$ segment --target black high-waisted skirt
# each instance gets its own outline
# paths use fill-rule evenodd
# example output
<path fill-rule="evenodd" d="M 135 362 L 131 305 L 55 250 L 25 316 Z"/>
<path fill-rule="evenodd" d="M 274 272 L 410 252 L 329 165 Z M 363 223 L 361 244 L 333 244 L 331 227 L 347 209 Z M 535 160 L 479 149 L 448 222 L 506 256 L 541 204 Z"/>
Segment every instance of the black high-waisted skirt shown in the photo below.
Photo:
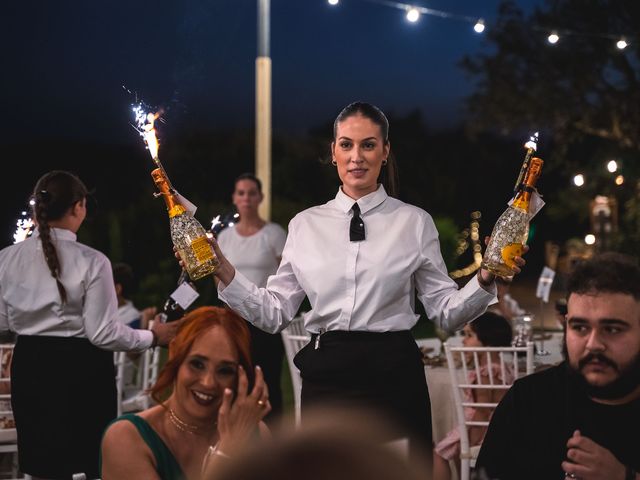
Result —
<path fill-rule="evenodd" d="M 302 421 L 304 425 L 304 411 L 313 406 L 364 407 L 382 416 L 383 422 L 393 425 L 394 437 L 408 437 L 412 445 L 411 451 L 419 448 L 430 452 L 432 445 L 431 412 L 429 396 L 421 353 L 409 331 L 377 333 L 373 332 L 331 331 L 321 335 L 319 341 L 314 333 L 311 342 L 297 354 L 294 361 L 301 372 L 302 382 Z"/>
<path fill-rule="evenodd" d="M 98 469 L 101 438 L 107 424 L 117 416 L 117 399 L 113 353 L 94 346 L 87 339 L 44 336 L 18 336 L 11 367 L 12 406 L 17 429 L 19 465 L 22 472 L 34 476 L 52 479 L 70 479 L 74 473 L 85 473 L 89 479 L 100 477 Z"/>

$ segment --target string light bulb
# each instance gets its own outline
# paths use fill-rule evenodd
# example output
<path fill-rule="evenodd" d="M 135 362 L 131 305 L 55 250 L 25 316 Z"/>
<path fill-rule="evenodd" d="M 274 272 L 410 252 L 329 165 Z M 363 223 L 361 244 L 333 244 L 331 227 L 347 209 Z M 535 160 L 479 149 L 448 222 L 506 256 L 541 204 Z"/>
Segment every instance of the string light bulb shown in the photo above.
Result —
<path fill-rule="evenodd" d="M 615 183 L 618 187 L 619 186 L 623 185 L 624 181 L 624 179 L 623 175 L 618 175 L 615 179 Z"/>
<path fill-rule="evenodd" d="M 582 174 L 576 174 L 573 179 L 573 183 L 578 187 L 580 187 L 584 185 L 585 181 L 584 175 Z"/>
<path fill-rule="evenodd" d="M 339 2 L 339 0 L 328 0 L 328 3 L 331 5 L 337 5 Z"/>
<path fill-rule="evenodd" d="M 628 45 L 628 44 L 624 38 L 622 38 L 616 42 L 616 47 L 621 50 L 624 50 Z"/>
<path fill-rule="evenodd" d="M 475 24 L 473 28 L 476 33 L 481 33 L 485 30 L 485 26 L 484 21 L 483 19 L 479 19 Z"/>
<path fill-rule="evenodd" d="M 418 9 L 414 7 L 410 7 L 407 11 L 406 16 L 407 20 L 412 23 L 413 23 L 417 22 L 420 16 L 420 13 Z"/>
<path fill-rule="evenodd" d="M 556 44 L 559 40 L 560 37 L 558 35 L 554 30 L 547 38 L 548 42 L 551 44 Z"/>
<path fill-rule="evenodd" d="M 595 243 L 596 239 L 594 235 L 592 234 L 587 234 L 584 239 L 585 244 L 590 245 L 596 244 Z"/>
<path fill-rule="evenodd" d="M 607 170 L 612 173 L 616 172 L 618 168 L 617 162 L 614 160 L 610 160 L 607 164 Z"/>

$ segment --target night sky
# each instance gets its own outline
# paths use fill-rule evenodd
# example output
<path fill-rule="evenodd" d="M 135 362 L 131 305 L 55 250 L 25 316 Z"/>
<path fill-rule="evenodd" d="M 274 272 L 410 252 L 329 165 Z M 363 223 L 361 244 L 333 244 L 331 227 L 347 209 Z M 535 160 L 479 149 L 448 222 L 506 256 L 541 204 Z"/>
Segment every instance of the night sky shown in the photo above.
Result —
<path fill-rule="evenodd" d="M 212 129 L 253 128 L 254 118 L 254 91 L 256 44 L 256 0 L 160 0 L 152 1 L 112 0 L 108 2 L 23 0 L 4 5 L 3 113 L 0 117 L 0 143 L 5 151 L 17 156 L 32 142 L 68 140 L 116 145 L 143 143 L 129 124 L 132 119 L 130 104 L 136 99 L 122 88 L 126 86 L 149 105 L 168 108 L 164 128 L 186 128 L 197 125 Z M 271 0 L 271 55 L 273 63 L 273 128 L 276 133 L 302 134 L 311 127 L 330 122 L 343 106 L 357 99 L 375 103 L 389 114 L 401 115 L 420 108 L 430 129 L 450 128 L 462 119 L 463 97 L 472 91 L 473 85 L 457 65 L 462 57 L 488 48 L 481 35 L 474 32 L 471 23 L 425 15 L 414 25 L 406 21 L 404 11 L 363 0 L 343 0 L 335 7 L 324 0 Z M 496 17 L 499 0 L 422 0 L 419 5 L 460 15 L 484 18 L 488 29 Z M 8 189 L 26 197 L 43 168 L 65 168 L 64 152 L 54 151 L 38 164 L 11 159 L 20 168 Z M 518 4 L 527 11 L 543 0 L 517 0 Z"/>

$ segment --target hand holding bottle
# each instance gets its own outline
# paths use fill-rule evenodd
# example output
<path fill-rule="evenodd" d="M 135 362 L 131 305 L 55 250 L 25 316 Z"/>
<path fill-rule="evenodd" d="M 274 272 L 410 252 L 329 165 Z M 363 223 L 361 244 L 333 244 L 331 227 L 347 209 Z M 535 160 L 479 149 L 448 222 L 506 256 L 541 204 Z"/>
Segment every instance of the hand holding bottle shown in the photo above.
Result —
<path fill-rule="evenodd" d="M 520 273 L 522 267 L 527 263 L 522 256 L 529 251 L 528 245 L 523 245 L 520 255 L 514 255 L 511 259 L 513 274 L 509 277 L 501 277 L 508 282 L 512 281 L 514 275 Z M 484 267 L 479 269 L 478 274 L 478 281 L 483 286 L 488 286 L 494 282 L 496 275 Z M 489 245 L 491 238 L 490 236 L 485 236 L 485 245 Z"/>

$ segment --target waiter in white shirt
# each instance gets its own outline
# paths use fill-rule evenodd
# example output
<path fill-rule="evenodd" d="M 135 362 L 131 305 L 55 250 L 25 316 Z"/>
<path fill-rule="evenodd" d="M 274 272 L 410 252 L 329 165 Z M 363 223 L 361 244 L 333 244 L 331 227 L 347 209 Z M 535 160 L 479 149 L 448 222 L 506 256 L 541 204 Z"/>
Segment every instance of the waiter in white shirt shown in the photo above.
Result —
<path fill-rule="evenodd" d="M 448 275 L 440 250 L 437 231 L 430 214 L 394 198 L 396 172 L 388 137 L 388 121 L 378 107 L 358 101 L 344 108 L 334 123 L 334 140 L 331 145 L 332 159 L 342 184 L 333 200 L 299 213 L 290 221 L 287 240 L 278 272 L 269 278 L 266 288 L 259 288 L 246 279 L 219 251 L 221 266 L 217 273 L 219 296 L 243 317 L 264 330 L 274 332 L 284 329 L 296 313 L 304 297 L 308 296 L 312 309 L 304 318 L 306 329 L 312 333 L 312 341 L 297 354 L 295 361 L 303 378 L 302 397 L 303 409 L 314 404 L 362 405 L 376 409 L 397 426 L 396 436 L 409 436 L 412 453 L 429 457 L 432 447 L 430 405 L 421 354 L 410 332 L 418 318 L 413 309 L 413 298 L 416 290 L 429 318 L 441 328 L 453 331 L 480 315 L 495 298 L 494 276 L 484 269 L 460 290 Z M 524 259 L 516 257 L 517 265 L 524 266 Z"/>
<path fill-rule="evenodd" d="M 35 477 L 48 479 L 69 478 L 75 473 L 84 473 L 89 478 L 99 478 L 98 462 L 101 437 L 106 426 L 116 415 L 116 393 L 113 351 L 141 351 L 157 345 L 166 345 L 175 334 L 178 325 L 157 323 L 152 330 L 133 330 L 117 321 L 117 304 L 110 262 L 105 255 L 76 241 L 76 233 L 85 218 L 87 189 L 78 177 L 66 171 L 52 171 L 41 177 L 35 187 L 31 203 L 37 229 L 32 237 L 0 251 L 0 330 L 10 330 L 18 334 L 13 357 L 11 375 L 12 404 L 17 431 L 20 470 Z"/>

